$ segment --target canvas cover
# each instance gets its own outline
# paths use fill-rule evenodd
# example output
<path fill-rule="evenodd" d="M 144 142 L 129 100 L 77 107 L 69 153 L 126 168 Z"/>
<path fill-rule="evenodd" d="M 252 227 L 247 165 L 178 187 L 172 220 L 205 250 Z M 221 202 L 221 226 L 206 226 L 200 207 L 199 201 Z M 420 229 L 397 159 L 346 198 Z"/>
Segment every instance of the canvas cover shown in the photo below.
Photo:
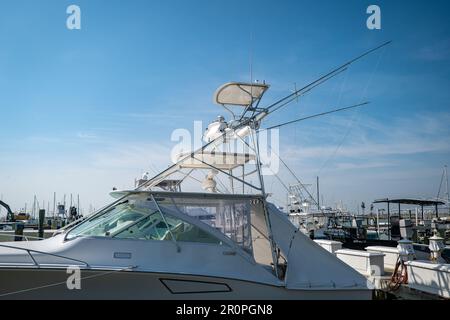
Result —
<path fill-rule="evenodd" d="M 216 92 L 214 96 L 214 102 L 218 104 L 229 105 L 248 106 L 252 104 L 254 100 L 260 99 L 269 86 L 265 84 L 261 84 L 257 83 L 253 84 L 245 83 L 227 83 L 220 87 Z"/>

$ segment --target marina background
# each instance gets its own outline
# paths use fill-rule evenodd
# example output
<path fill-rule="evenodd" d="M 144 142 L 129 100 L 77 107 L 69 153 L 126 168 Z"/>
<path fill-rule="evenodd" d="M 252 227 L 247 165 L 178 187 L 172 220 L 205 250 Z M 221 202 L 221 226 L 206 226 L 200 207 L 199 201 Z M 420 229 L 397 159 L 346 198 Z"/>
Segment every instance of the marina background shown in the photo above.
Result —
<path fill-rule="evenodd" d="M 447 1 L 378 2 L 382 10 L 382 30 L 370 31 L 365 27 L 367 3 L 362 1 L 285 1 L 280 3 L 271 1 L 230 1 L 226 6 L 220 1 L 197 1 L 195 8 L 187 1 L 87 1 L 75 1 L 82 8 L 82 30 L 72 31 L 65 29 L 65 10 L 72 1 L 3 1 L 0 13 L 0 38 L 3 45 L 0 54 L 0 108 L 2 112 L 0 135 L 0 188 L 3 199 L 15 210 L 32 205 L 34 195 L 47 206 L 56 191 L 60 202 L 64 194 L 80 194 L 82 211 L 100 207 L 109 200 L 106 190 L 133 186 L 133 180 L 145 171 L 157 172 L 167 164 L 171 147 L 170 135 L 175 128 L 186 128 L 186 121 L 202 120 L 205 124 L 223 111 L 212 104 L 210 95 L 218 85 L 229 80 L 250 81 L 250 63 L 254 79 L 265 80 L 272 86 L 265 101 L 282 96 L 350 56 L 386 39 L 392 39 L 394 44 L 373 58 L 360 63 L 328 84 L 307 96 L 270 121 L 275 123 L 341 106 L 368 97 L 372 102 L 370 107 L 344 114 L 318 119 L 281 129 L 281 155 L 305 183 L 312 183 L 319 175 L 324 203 L 333 206 L 341 201 L 352 211 L 357 211 L 362 201 L 368 203 L 384 195 L 436 198 L 443 166 L 450 158 L 450 121 L 449 94 L 450 48 L 448 13 L 450 5 Z M 278 204 L 284 205 L 284 191 L 278 195 L 279 185 L 275 181 L 266 185 Z"/>

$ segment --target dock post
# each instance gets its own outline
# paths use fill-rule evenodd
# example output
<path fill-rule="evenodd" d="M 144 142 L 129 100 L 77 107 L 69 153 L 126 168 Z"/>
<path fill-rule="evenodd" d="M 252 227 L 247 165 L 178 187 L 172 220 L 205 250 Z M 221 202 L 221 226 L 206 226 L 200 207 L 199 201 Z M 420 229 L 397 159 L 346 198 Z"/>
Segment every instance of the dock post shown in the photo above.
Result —
<path fill-rule="evenodd" d="M 377 231 L 378 239 L 380 239 L 380 232 L 379 221 L 380 209 L 377 209 L 376 222 L 377 220 Z"/>
<path fill-rule="evenodd" d="M 419 224 L 418 213 L 418 209 L 416 206 L 415 211 L 415 220 L 416 228 Z"/>
<path fill-rule="evenodd" d="M 38 231 L 39 229 L 38 236 L 41 239 L 45 238 L 44 237 L 44 229 L 45 211 L 46 213 L 45 209 L 40 209 L 39 212 L 39 218 Z"/>
<path fill-rule="evenodd" d="M 388 200 L 387 205 L 387 209 L 388 213 L 387 218 L 388 222 L 387 220 L 388 232 L 388 239 L 391 240 L 392 240 L 391 235 L 391 229 L 390 212 L 390 203 Z"/>
<path fill-rule="evenodd" d="M 18 223 L 15 223 L 15 236 L 14 241 L 22 241 L 23 239 L 24 224 L 20 222 L 16 222 Z"/>

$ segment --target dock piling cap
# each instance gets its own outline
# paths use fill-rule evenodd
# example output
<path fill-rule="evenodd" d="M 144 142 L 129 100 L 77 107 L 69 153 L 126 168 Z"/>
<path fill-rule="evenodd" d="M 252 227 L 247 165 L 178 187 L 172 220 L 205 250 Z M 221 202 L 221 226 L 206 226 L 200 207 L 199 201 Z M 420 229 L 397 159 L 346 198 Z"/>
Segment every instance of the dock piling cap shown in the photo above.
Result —
<path fill-rule="evenodd" d="M 265 92 L 269 87 L 269 85 L 262 83 L 251 83 L 231 82 L 225 84 L 218 88 L 214 95 L 213 99 L 214 103 L 222 105 L 233 105 L 246 107 L 251 105 L 254 101 L 260 99 Z"/>

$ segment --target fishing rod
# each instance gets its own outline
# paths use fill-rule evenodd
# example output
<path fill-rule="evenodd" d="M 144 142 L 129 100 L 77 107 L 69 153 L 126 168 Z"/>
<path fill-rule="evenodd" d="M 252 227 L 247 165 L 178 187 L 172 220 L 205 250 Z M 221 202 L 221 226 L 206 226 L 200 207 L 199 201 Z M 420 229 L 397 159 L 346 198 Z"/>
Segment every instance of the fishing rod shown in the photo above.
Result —
<path fill-rule="evenodd" d="M 344 71 L 352 64 L 370 54 L 390 44 L 393 41 L 388 41 L 384 43 L 363 53 L 356 57 L 350 60 L 317 79 L 296 91 L 277 101 L 265 108 L 265 110 L 269 110 L 275 108 L 267 114 L 274 112 L 280 108 L 286 105 L 286 103 L 281 106 L 279 105 L 292 98 L 295 98 L 287 103 L 289 103 L 312 89 L 325 82 L 329 80 L 338 74 Z"/>
<path fill-rule="evenodd" d="M 364 106 L 370 103 L 368 102 L 365 102 L 361 103 L 349 106 L 320 113 L 301 118 L 283 123 L 273 126 L 272 126 L 263 130 L 268 130 L 281 127 L 287 125 L 298 122 L 313 118 L 338 112 L 355 108 Z"/>

